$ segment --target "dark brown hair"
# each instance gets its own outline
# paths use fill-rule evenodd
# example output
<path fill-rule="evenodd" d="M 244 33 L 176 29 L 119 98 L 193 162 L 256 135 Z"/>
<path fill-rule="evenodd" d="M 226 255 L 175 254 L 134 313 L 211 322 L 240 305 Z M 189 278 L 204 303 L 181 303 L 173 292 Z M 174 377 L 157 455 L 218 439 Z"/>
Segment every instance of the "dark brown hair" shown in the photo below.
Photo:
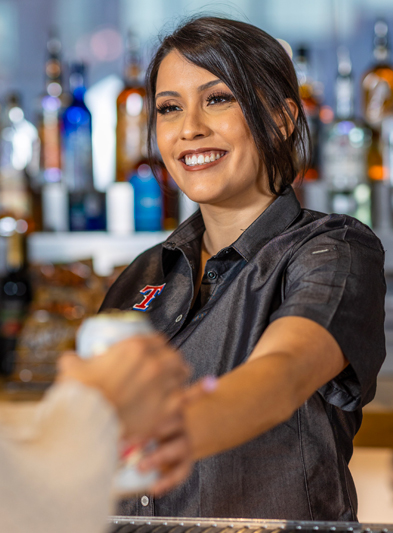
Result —
<path fill-rule="evenodd" d="M 211 72 L 226 84 L 233 93 L 242 110 L 255 142 L 258 151 L 265 165 L 271 191 L 276 194 L 281 194 L 286 187 L 293 182 L 297 175 L 304 175 L 309 154 L 310 136 L 305 115 L 302 107 L 296 74 L 291 59 L 280 43 L 273 37 L 253 25 L 238 21 L 223 18 L 202 16 L 190 19 L 181 25 L 171 34 L 163 38 L 159 47 L 148 68 L 146 76 L 148 117 L 148 154 L 153 166 L 156 159 L 155 146 L 156 107 L 155 100 L 157 74 L 162 61 L 170 51 L 176 50 L 192 63 Z M 289 108 L 286 99 L 292 99 L 298 107 L 299 113 L 296 121 Z M 282 134 L 274 119 L 273 113 L 280 122 L 286 125 L 286 136 Z M 289 120 L 294 125 L 293 133 L 289 133 Z"/>

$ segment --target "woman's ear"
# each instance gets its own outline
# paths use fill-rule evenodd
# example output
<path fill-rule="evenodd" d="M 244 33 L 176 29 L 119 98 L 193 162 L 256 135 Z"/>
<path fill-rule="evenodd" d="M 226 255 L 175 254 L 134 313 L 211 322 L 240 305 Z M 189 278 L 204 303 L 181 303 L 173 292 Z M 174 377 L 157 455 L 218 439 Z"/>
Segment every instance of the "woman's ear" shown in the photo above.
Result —
<path fill-rule="evenodd" d="M 294 100 L 287 98 L 285 99 L 287 108 L 283 108 L 276 118 L 276 122 L 284 138 L 286 139 L 293 133 L 298 115 L 299 111 L 298 107 L 294 101 Z"/>

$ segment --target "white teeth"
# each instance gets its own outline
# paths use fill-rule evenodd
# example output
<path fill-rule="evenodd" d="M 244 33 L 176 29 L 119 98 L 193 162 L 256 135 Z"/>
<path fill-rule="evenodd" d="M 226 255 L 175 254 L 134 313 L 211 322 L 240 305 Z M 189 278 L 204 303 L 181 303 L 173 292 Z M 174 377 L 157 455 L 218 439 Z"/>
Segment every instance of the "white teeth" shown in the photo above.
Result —
<path fill-rule="evenodd" d="M 203 165 L 204 164 L 215 161 L 224 155 L 225 155 L 225 152 L 221 153 L 217 152 L 211 152 L 210 154 L 206 154 L 192 155 L 187 155 L 184 157 L 184 161 L 187 166 Z"/>

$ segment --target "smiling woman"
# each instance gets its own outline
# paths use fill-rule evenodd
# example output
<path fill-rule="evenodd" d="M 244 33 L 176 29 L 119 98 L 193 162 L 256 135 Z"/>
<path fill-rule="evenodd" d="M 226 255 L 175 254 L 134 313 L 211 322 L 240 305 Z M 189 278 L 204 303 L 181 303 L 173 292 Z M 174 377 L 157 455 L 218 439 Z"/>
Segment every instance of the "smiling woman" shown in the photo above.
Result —
<path fill-rule="evenodd" d="M 163 244 L 146 251 L 127 268 L 110 290 L 101 308 L 135 309 L 145 288 L 161 290 L 145 310 L 158 330 L 164 332 L 173 346 L 179 347 L 193 369 L 193 382 L 210 375 L 219 377 L 217 388 L 210 394 L 197 397 L 198 383 L 192 387 L 184 411 L 189 441 L 196 464 L 191 477 L 181 486 L 165 496 L 161 495 L 183 479 L 178 435 L 169 432 L 156 432 L 157 449 L 141 463 L 143 468 L 160 468 L 164 475 L 155 488 L 156 498 L 123 501 L 119 512 L 126 514 L 295 519 L 300 520 L 356 520 L 356 493 L 348 468 L 354 436 L 360 425 L 362 407 L 374 397 L 377 374 L 385 356 L 383 247 L 371 230 L 350 216 L 327 215 L 300 208 L 291 185 L 306 164 L 308 133 L 293 66 L 286 52 L 276 40 L 251 24 L 211 17 L 200 17 L 187 22 L 162 41 L 147 73 L 150 157 L 153 161 L 155 140 L 167 168 L 184 193 L 200 204 L 200 211 L 184 222 Z"/>
<path fill-rule="evenodd" d="M 153 159 L 154 136 L 164 124 L 162 119 L 180 122 L 185 119 L 166 116 L 180 114 L 191 102 L 186 100 L 193 80 L 200 75 L 201 85 L 194 86 L 202 110 L 216 118 L 217 123 L 222 122 L 221 111 L 233 110 L 228 117 L 235 124 L 240 119 L 248 137 L 253 136 L 252 144 L 265 168 L 271 192 L 283 191 L 287 185 L 292 183 L 297 175 L 307 164 L 307 145 L 309 141 L 307 122 L 301 105 L 296 76 L 290 59 L 279 42 L 261 30 L 241 22 L 233 21 L 229 25 L 227 20 L 207 17 L 189 23 L 165 39 L 149 68 L 147 78 L 149 117 L 149 154 Z M 198 26 L 195 36 L 190 34 L 191 25 Z"/>

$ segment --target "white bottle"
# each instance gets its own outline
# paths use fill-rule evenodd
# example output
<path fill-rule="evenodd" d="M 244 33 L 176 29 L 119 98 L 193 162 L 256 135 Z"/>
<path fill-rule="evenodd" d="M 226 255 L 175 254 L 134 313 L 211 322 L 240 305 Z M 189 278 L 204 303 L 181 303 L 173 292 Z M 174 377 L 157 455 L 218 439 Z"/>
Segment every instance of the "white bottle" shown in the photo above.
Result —
<path fill-rule="evenodd" d="M 133 232 L 135 228 L 134 223 L 134 190 L 132 186 L 129 182 L 114 182 L 108 187 L 106 195 L 107 223 L 107 230 L 111 233 L 122 235 L 127 235 Z"/>

